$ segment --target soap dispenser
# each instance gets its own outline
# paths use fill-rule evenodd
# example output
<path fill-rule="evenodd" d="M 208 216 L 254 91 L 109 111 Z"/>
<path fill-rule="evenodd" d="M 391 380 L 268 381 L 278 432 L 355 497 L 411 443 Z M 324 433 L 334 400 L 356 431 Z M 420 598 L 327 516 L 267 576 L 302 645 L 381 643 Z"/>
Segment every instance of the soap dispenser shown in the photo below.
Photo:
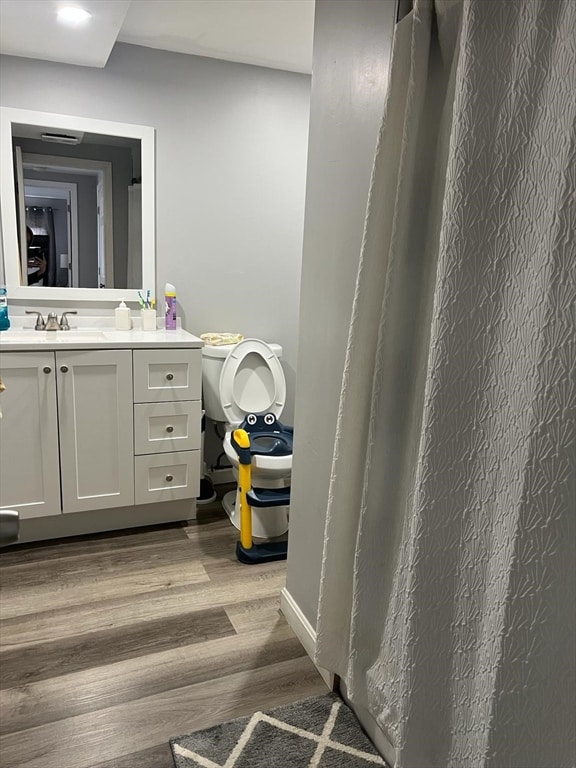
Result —
<path fill-rule="evenodd" d="M 125 303 L 123 299 L 122 299 L 119 305 L 115 310 L 115 326 L 116 330 L 126 331 L 132 329 L 131 310 Z"/>

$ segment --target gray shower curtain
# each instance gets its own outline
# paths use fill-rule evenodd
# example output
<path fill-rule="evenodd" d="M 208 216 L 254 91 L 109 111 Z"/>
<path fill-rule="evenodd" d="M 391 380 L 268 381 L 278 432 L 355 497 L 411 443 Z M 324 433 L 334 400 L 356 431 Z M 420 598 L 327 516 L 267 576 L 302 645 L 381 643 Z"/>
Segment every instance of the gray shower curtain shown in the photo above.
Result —
<path fill-rule="evenodd" d="M 329 501 L 317 633 L 317 664 L 343 676 L 352 702 L 368 709 L 395 750 L 397 768 L 573 768 L 575 755 L 574 714 L 575 667 L 574 638 L 576 466 L 576 3 L 572 0 L 416 0 L 414 11 L 397 25 L 389 92 L 375 160 L 346 358 Z"/>

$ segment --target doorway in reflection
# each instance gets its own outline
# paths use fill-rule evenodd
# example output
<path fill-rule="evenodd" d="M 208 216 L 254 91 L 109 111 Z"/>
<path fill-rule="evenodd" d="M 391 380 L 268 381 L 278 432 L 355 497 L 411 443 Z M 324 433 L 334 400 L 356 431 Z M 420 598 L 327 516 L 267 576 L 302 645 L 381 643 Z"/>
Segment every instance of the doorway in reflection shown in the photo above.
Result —
<path fill-rule="evenodd" d="M 79 283 L 78 262 L 77 184 L 58 180 L 34 179 L 25 178 L 24 183 L 28 260 L 27 279 L 28 285 L 38 285 L 62 287 L 77 287 Z"/>
<path fill-rule="evenodd" d="M 56 241 L 54 223 L 54 211 L 52 207 L 39 205 L 26 205 L 27 269 L 27 285 L 34 285 L 55 286 L 57 282 Z M 66 276 L 66 286 L 69 281 Z"/>
<path fill-rule="evenodd" d="M 24 183 L 26 226 L 31 229 L 34 236 L 33 248 L 42 242 L 41 238 L 48 238 L 47 268 L 41 281 L 36 279 L 28 243 L 28 285 L 38 285 L 62 287 L 105 287 L 105 252 L 98 237 L 98 199 L 97 195 L 98 177 L 96 173 L 77 173 L 54 170 L 32 170 L 24 163 Z"/>

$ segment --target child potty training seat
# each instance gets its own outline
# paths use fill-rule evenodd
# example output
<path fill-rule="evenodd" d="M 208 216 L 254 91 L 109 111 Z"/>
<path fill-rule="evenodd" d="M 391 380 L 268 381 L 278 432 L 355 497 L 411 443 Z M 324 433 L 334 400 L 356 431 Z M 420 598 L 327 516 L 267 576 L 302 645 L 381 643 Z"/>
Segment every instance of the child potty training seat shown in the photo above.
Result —
<path fill-rule="evenodd" d="M 258 339 L 248 339 L 241 342 L 232 349 L 223 364 L 219 382 L 220 403 L 228 423 L 233 429 L 242 426 L 247 432 L 255 434 L 251 437 L 252 473 L 259 476 L 261 472 L 268 473 L 268 479 L 288 478 L 291 473 L 293 430 L 277 421 L 284 407 L 286 398 L 286 382 L 280 361 L 269 345 Z M 231 461 L 238 461 L 230 442 L 231 431 L 227 430 L 224 442 L 225 453 Z"/>
<path fill-rule="evenodd" d="M 254 456 L 284 456 L 291 455 L 293 451 L 293 428 L 284 426 L 273 413 L 267 413 L 263 415 L 248 414 L 239 427 L 250 434 L 250 453 Z"/>
<path fill-rule="evenodd" d="M 284 407 L 286 398 L 286 384 L 283 370 L 277 355 L 269 345 L 259 339 L 246 339 L 232 348 L 223 363 L 219 379 L 218 393 L 220 406 L 228 424 L 223 444 L 225 454 L 233 465 L 239 468 L 238 456 L 231 442 L 232 432 L 238 428 L 245 430 L 249 435 L 252 480 L 257 488 L 270 488 L 289 487 L 292 464 L 293 430 L 278 421 Z M 285 532 L 288 527 L 288 504 L 271 508 L 253 508 L 253 535 L 258 538 L 273 538 Z M 239 500 L 237 491 L 225 495 L 223 505 L 235 526 L 239 528 Z"/>

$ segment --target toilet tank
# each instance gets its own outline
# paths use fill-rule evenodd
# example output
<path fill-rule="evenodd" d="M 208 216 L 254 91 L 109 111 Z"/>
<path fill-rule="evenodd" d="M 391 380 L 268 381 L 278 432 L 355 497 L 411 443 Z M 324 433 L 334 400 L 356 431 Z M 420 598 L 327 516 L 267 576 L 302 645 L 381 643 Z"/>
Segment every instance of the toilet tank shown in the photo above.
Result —
<path fill-rule="evenodd" d="M 202 389 L 203 407 L 208 417 L 217 422 L 226 422 L 227 420 L 220 402 L 219 385 L 221 372 L 224 361 L 236 345 L 223 345 L 219 346 L 205 345 L 202 350 Z M 278 358 L 282 358 L 282 347 L 278 344 L 266 342 Z"/>

